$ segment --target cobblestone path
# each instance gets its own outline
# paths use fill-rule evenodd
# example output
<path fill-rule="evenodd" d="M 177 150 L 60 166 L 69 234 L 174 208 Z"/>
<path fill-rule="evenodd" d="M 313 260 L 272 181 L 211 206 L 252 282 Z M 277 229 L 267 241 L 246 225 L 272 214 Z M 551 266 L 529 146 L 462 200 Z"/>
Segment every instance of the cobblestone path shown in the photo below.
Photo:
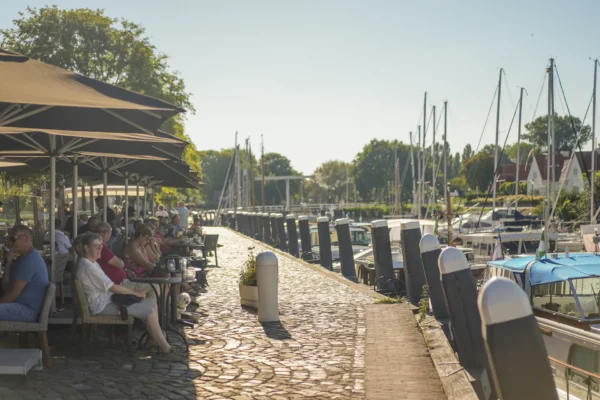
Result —
<path fill-rule="evenodd" d="M 0 376 L 0 399 L 136 399 L 140 398 L 173 399 L 330 399 L 365 398 L 364 378 L 365 372 L 365 317 L 364 306 L 373 302 L 370 297 L 288 258 L 280 257 L 279 281 L 281 324 L 259 324 L 255 313 L 239 306 L 238 274 L 251 246 L 256 254 L 267 248 L 223 228 L 209 228 L 210 233 L 218 233 L 220 237 L 219 267 L 210 266 L 208 292 L 200 297 L 198 311 L 204 314 L 194 328 L 185 330 L 190 340 L 190 358 L 184 363 L 168 363 L 155 360 L 146 352 L 138 352 L 134 359 L 128 358 L 120 345 L 113 350 L 102 337 L 98 337 L 91 355 L 77 356 L 75 339 L 69 336 L 69 327 L 51 329 L 50 334 L 54 367 L 40 372 L 31 372 L 25 381 Z"/>

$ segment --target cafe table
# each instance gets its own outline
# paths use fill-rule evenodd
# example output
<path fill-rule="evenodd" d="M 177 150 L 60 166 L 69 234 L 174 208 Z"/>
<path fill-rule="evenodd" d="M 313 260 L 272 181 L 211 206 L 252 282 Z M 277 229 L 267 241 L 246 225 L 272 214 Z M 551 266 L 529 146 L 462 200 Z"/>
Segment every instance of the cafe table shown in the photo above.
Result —
<path fill-rule="evenodd" d="M 195 282 L 195 279 L 182 279 L 181 275 L 179 272 L 177 277 L 138 277 L 128 279 L 133 282 L 150 284 L 156 295 L 159 315 L 159 323 L 163 331 L 167 332 L 167 341 L 169 332 L 170 332 L 181 338 L 186 347 L 186 349 L 189 353 L 189 346 L 184 334 L 172 327 L 171 323 L 175 323 L 177 312 L 177 298 L 179 291 L 179 285 L 186 283 L 190 283 Z M 140 339 L 138 348 L 141 348 L 147 336 L 147 332 L 145 332 Z M 167 287 L 170 287 L 170 298 L 171 302 L 170 311 L 168 304 Z"/>

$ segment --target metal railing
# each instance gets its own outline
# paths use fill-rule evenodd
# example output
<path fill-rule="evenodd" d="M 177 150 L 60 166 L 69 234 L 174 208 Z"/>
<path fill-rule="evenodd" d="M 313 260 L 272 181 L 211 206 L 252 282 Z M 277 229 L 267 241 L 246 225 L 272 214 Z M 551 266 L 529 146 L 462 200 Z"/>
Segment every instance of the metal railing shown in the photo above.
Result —
<path fill-rule="evenodd" d="M 593 384 L 598 385 L 600 382 L 600 375 L 583 369 L 564 362 L 550 356 L 548 357 L 551 362 L 565 367 L 564 376 L 565 381 L 566 389 L 567 400 L 572 399 L 576 399 L 576 397 L 571 397 L 570 390 L 570 375 L 574 372 L 580 375 L 586 376 L 585 383 L 587 386 L 586 400 L 592 400 L 595 396 L 592 394 L 597 393 L 593 389 Z M 574 382 L 576 384 L 582 384 Z"/>

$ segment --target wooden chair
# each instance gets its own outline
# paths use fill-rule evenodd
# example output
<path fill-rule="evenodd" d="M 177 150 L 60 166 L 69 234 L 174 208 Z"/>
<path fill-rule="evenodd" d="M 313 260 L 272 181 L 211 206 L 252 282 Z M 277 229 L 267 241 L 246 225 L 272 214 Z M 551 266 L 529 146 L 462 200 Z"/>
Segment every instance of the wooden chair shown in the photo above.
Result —
<path fill-rule="evenodd" d="M 45 297 L 38 321 L 32 322 L 0 321 L 0 331 L 5 332 L 38 332 L 39 336 L 40 344 L 42 348 L 44 361 L 47 367 L 52 367 L 50 352 L 47 337 L 48 320 L 50 312 L 51 305 L 56 292 L 56 285 L 50 281 L 47 288 Z"/>
<path fill-rule="evenodd" d="M 218 243 L 218 239 L 219 235 L 217 234 L 207 234 L 204 238 L 204 246 L 205 256 L 209 252 L 214 252 L 215 258 L 215 266 L 219 267 L 218 266 L 218 261 L 217 250 L 219 246 Z"/>
<path fill-rule="evenodd" d="M 81 348 L 86 338 L 89 345 L 91 342 L 91 329 L 92 325 L 122 325 L 127 325 L 128 330 L 127 335 L 127 351 L 130 356 L 132 355 L 132 346 L 133 326 L 134 318 L 130 315 L 127 320 L 123 321 L 119 315 L 110 316 L 108 315 L 91 315 L 88 301 L 81 283 L 77 278 L 78 262 L 74 262 L 72 277 L 72 286 L 74 291 L 73 298 L 75 304 L 75 308 L 73 313 L 72 328 L 74 334 L 76 331 L 79 318 L 81 318 L 82 325 Z M 114 329 L 111 336 L 111 341 L 114 346 Z"/>
<path fill-rule="evenodd" d="M 61 299 L 61 304 L 64 305 L 64 275 L 66 267 L 68 262 L 72 257 L 72 253 L 67 253 L 63 254 L 55 254 L 55 262 L 56 266 L 54 269 L 54 276 L 50 276 L 50 281 L 58 285 Z"/>

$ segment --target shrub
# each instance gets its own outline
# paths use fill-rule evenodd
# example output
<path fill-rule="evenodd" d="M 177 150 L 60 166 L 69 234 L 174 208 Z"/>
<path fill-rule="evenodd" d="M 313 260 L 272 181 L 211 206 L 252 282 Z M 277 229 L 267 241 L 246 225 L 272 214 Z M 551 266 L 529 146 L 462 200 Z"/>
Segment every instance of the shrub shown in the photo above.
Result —
<path fill-rule="evenodd" d="M 249 253 L 247 260 L 244 262 L 244 266 L 240 274 L 240 284 L 247 286 L 257 286 L 256 275 L 256 259 L 253 253 Z"/>

